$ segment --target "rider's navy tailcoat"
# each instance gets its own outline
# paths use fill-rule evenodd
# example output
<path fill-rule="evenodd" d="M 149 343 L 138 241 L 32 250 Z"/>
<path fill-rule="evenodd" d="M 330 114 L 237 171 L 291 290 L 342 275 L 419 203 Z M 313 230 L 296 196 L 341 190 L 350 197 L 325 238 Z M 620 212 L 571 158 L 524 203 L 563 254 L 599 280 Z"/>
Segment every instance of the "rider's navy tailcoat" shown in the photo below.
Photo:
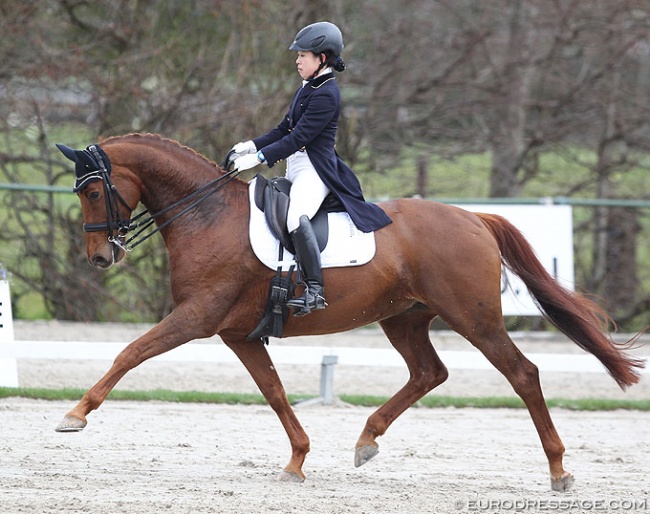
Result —
<path fill-rule="evenodd" d="M 353 172 L 340 158 L 335 150 L 335 140 L 338 120 L 340 112 L 340 93 L 333 73 L 325 73 L 308 82 L 296 92 L 288 112 L 279 125 L 268 133 L 253 140 L 258 150 L 262 151 L 270 167 L 300 150 L 306 150 L 311 162 L 325 185 L 341 202 L 358 229 L 364 232 L 376 231 L 392 222 L 386 213 L 376 205 L 365 201 L 359 181 Z"/>

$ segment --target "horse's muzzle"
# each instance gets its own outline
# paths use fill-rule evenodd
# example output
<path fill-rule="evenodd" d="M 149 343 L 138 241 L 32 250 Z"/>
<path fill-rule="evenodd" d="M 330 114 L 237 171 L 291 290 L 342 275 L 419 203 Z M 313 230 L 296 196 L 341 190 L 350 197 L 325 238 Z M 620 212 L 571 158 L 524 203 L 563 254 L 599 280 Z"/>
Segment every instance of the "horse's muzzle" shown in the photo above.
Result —
<path fill-rule="evenodd" d="M 110 268 L 114 264 L 119 261 L 124 257 L 125 253 L 123 249 L 118 245 L 111 243 L 110 248 L 108 255 L 103 253 L 99 252 L 94 253 L 89 259 L 90 264 L 101 269 L 106 270 Z"/>

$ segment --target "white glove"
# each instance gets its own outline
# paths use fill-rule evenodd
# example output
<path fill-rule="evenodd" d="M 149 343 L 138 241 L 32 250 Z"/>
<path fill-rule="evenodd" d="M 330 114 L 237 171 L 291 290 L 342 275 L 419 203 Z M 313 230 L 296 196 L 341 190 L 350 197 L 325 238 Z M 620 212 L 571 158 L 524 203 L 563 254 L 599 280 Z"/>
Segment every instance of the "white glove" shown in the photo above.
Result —
<path fill-rule="evenodd" d="M 231 150 L 233 151 L 232 159 L 236 159 L 245 155 L 252 154 L 257 152 L 257 148 L 252 140 L 249 140 L 244 142 L 240 142 L 234 145 Z"/>
<path fill-rule="evenodd" d="M 256 153 L 252 154 L 249 154 L 239 157 L 234 160 L 234 170 L 239 171 L 244 171 L 252 168 L 262 163 L 260 162 Z"/>

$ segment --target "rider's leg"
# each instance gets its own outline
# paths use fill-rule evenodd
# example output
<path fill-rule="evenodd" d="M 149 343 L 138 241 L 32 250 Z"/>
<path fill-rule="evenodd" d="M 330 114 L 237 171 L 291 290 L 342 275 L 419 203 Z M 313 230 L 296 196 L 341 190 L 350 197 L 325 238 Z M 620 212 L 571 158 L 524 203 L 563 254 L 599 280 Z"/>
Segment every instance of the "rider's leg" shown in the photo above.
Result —
<path fill-rule="evenodd" d="M 287 302 L 288 306 L 295 309 L 294 316 L 304 316 L 314 310 L 324 309 L 327 305 L 324 296 L 324 290 L 320 257 L 320 251 L 317 240 L 310 221 L 308 217 L 305 215 L 300 218 L 300 227 L 291 233 L 292 240 L 296 249 L 296 256 L 300 264 L 305 288 L 303 295 Z"/>
<path fill-rule="evenodd" d="M 323 283 L 319 248 L 311 224 L 310 219 L 315 215 L 326 196 L 329 194 L 329 190 L 322 181 L 305 152 L 298 152 L 288 160 L 287 178 L 292 182 L 292 186 L 290 196 L 291 200 L 287 218 L 287 227 L 291 235 L 296 251 L 296 258 L 300 265 L 305 285 L 305 290 L 302 297 L 293 299 L 288 302 L 289 306 L 294 308 L 294 315 L 299 316 L 306 315 L 313 309 L 322 309 L 327 305 L 323 296 Z"/>
<path fill-rule="evenodd" d="M 290 204 L 287 217 L 287 228 L 290 234 L 298 228 L 300 223 L 300 218 L 305 214 L 310 220 L 314 216 L 320 207 L 323 201 L 330 192 L 323 182 L 309 159 L 306 151 L 298 152 L 287 159 L 288 164 L 286 177 L 292 184 L 290 195 Z"/>

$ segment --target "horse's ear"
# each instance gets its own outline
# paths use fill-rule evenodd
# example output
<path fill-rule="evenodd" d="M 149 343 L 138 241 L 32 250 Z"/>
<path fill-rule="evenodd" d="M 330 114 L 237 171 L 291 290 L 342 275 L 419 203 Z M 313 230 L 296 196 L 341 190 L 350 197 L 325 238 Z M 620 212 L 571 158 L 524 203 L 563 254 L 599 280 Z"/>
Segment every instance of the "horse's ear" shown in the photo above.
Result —
<path fill-rule="evenodd" d="M 79 169 L 77 171 L 78 176 L 82 176 L 86 173 L 95 171 L 98 169 L 98 165 L 94 158 L 86 151 L 82 150 L 73 150 L 75 156 L 72 160 L 83 166 Z"/>
<path fill-rule="evenodd" d="M 74 162 L 75 162 L 79 161 L 76 155 L 76 151 L 63 144 L 56 144 L 56 147 L 62 152 L 65 157 Z"/>

